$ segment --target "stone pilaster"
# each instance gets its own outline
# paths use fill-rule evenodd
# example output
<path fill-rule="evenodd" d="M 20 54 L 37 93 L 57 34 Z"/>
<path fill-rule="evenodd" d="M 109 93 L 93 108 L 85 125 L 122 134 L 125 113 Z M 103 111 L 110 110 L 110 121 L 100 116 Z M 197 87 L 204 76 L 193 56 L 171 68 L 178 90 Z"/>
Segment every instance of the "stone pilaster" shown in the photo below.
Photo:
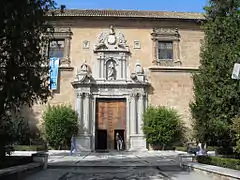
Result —
<path fill-rule="evenodd" d="M 136 134 L 137 132 L 136 133 L 137 128 L 136 127 L 137 123 L 136 118 L 137 120 L 136 113 L 137 113 L 136 109 L 137 111 L 136 106 L 136 94 L 131 94 L 131 103 L 130 118 L 130 133 L 132 134 Z"/>
<path fill-rule="evenodd" d="M 85 115 L 84 124 L 85 134 L 89 134 L 89 129 L 90 127 L 89 128 L 90 121 L 89 123 L 90 119 L 90 112 L 91 114 L 90 109 L 90 105 L 91 105 L 90 101 L 91 95 L 90 93 L 86 93 L 85 100 L 84 109 L 85 107 Z"/>
<path fill-rule="evenodd" d="M 83 113 L 83 128 L 79 135 L 76 139 L 78 148 L 81 151 L 79 152 L 86 151 L 91 151 L 92 149 L 92 135 L 90 133 L 90 115 L 92 111 L 92 107 L 91 94 L 89 93 L 84 93 L 83 106 L 82 105 Z"/>
<path fill-rule="evenodd" d="M 129 149 L 130 145 L 130 140 L 129 142 L 130 134 L 130 119 L 132 118 L 130 118 L 131 102 L 130 97 L 127 97 L 126 100 L 126 141 L 125 139 L 126 143 L 125 142 L 126 146 L 126 149 Z"/>
<path fill-rule="evenodd" d="M 69 41 L 71 41 L 71 37 L 66 37 L 64 41 L 64 58 L 62 59 L 61 60 L 60 66 L 63 67 L 69 67 L 70 65 L 70 46 L 71 42 Z"/>
<path fill-rule="evenodd" d="M 80 133 L 83 132 L 83 118 L 82 120 L 83 112 L 83 107 L 82 109 L 83 105 L 83 93 L 79 92 L 77 92 L 77 96 L 75 104 L 75 111 L 77 112 L 78 116 L 79 131 Z"/>
<path fill-rule="evenodd" d="M 137 122 L 138 128 L 138 134 L 143 134 L 142 125 L 143 127 L 143 119 L 144 105 L 145 101 L 144 103 L 144 95 L 142 94 L 140 94 L 138 100 L 138 124 Z"/>
<path fill-rule="evenodd" d="M 146 146 L 146 142 L 142 129 L 143 120 L 142 116 L 144 111 L 144 104 L 146 103 L 143 95 L 141 94 L 134 94 L 132 100 L 134 99 L 134 105 L 131 105 L 132 108 L 135 109 L 135 117 L 133 114 L 131 117 L 132 119 L 130 119 L 131 124 L 135 124 L 133 125 L 134 127 L 135 133 L 131 133 L 130 138 L 130 143 L 131 145 L 130 150 L 137 151 L 145 151 L 147 150 Z M 130 111 L 134 112 L 133 110 Z M 136 119 L 133 119 L 134 117 Z"/>

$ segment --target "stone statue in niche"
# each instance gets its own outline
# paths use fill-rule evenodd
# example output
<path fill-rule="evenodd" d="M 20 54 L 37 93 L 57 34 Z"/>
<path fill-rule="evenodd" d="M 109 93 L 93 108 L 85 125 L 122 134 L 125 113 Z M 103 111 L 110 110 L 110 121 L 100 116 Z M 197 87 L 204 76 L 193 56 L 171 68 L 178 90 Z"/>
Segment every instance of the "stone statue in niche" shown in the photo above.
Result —
<path fill-rule="evenodd" d="M 107 70 L 107 79 L 110 80 L 115 80 L 116 78 L 116 72 L 115 65 L 113 61 L 111 61 L 108 63 Z"/>

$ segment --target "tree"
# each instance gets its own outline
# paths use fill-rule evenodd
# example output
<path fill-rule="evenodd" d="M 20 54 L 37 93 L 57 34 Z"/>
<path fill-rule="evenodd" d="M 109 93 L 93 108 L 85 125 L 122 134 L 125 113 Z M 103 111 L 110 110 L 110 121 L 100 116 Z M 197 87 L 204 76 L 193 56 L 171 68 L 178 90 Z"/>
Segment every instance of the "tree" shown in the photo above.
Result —
<path fill-rule="evenodd" d="M 69 106 L 62 105 L 59 105 L 55 106 L 49 106 L 44 113 L 43 117 L 44 121 L 44 134 L 45 138 L 50 145 L 51 146 L 56 149 L 61 149 L 68 148 L 69 150 L 70 145 L 70 141 L 72 134 L 76 135 L 78 131 L 78 117 L 76 112 Z"/>
<path fill-rule="evenodd" d="M 0 22 L 0 65 L 1 69 L 0 74 L 0 152 L 0 156 L 4 156 L 3 148 L 6 143 L 4 131 L 1 127 L 5 127 L 12 113 L 16 113 L 24 105 L 32 106 L 37 101 L 46 102 L 50 94 L 47 83 L 49 70 L 48 66 L 42 66 L 48 64 L 48 60 L 44 53 L 41 51 L 43 46 L 47 44 L 48 38 L 42 35 L 48 32 L 49 25 L 46 22 L 46 13 L 54 7 L 54 1 L 50 0 L 5 0 L 1 0 L 0 3 L 1 13 Z"/>
<path fill-rule="evenodd" d="M 150 145 L 155 146 L 160 146 L 164 149 L 165 146 L 170 146 L 174 144 L 174 143 L 178 143 L 182 141 L 184 136 L 184 125 L 182 120 L 180 116 L 176 110 L 169 108 L 163 106 L 155 107 L 150 106 L 144 113 L 143 118 L 144 123 L 143 130 L 144 133 L 147 141 Z"/>
<path fill-rule="evenodd" d="M 232 119 L 232 123 L 231 128 L 234 133 L 233 136 L 234 134 L 233 138 L 235 138 L 236 142 L 236 152 L 240 154 L 240 119 L 239 115 L 237 116 Z"/>
<path fill-rule="evenodd" d="M 209 145 L 228 146 L 233 143 L 230 139 L 230 126 L 232 118 L 239 113 L 240 91 L 239 82 L 231 79 L 231 75 L 234 64 L 235 63 L 240 61 L 240 13 L 239 15 L 240 0 L 209 0 L 209 6 L 205 7 L 206 13 L 206 19 L 203 24 L 203 28 L 205 35 L 204 41 L 201 47 L 199 72 L 193 75 L 194 89 L 194 101 L 190 105 L 191 110 L 194 121 L 193 127 L 195 132 L 196 138 L 202 142 L 207 142 Z"/>

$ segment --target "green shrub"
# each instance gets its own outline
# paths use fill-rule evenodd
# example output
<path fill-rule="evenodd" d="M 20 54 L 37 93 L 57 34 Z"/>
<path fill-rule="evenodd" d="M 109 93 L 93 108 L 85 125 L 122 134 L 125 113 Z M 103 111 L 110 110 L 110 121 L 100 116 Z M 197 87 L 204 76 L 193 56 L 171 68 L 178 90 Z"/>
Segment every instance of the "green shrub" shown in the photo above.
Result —
<path fill-rule="evenodd" d="M 59 105 L 55 106 L 48 106 L 48 107 L 44 113 L 43 117 L 44 121 L 44 136 L 50 146 L 56 149 L 64 149 L 69 148 L 71 136 L 74 134 L 77 134 L 78 129 L 77 114 L 70 106 L 62 105 Z"/>
<path fill-rule="evenodd" d="M 207 146 L 207 151 L 215 151 L 219 148 L 218 147 L 214 146 Z"/>
<path fill-rule="evenodd" d="M 24 145 L 14 145 L 14 150 L 17 151 L 45 151 L 46 149 L 44 145 L 30 145 L 32 146 Z"/>
<path fill-rule="evenodd" d="M 176 110 L 169 108 L 163 106 L 155 107 L 150 106 L 145 112 L 143 116 L 144 124 L 143 129 L 147 142 L 148 143 L 153 146 L 161 146 L 162 150 L 166 146 L 170 146 L 180 142 L 180 140 L 183 140 L 184 128 L 183 123 L 179 115 Z"/>
<path fill-rule="evenodd" d="M 175 150 L 179 151 L 183 151 L 186 152 L 187 150 L 187 148 L 186 147 L 178 146 L 177 146 Z"/>
<path fill-rule="evenodd" d="M 222 167 L 227 168 L 238 170 L 240 170 L 240 160 L 238 159 L 223 158 L 219 157 L 205 156 L 198 156 L 196 157 L 198 162 L 201 163 L 211 165 L 218 166 Z"/>

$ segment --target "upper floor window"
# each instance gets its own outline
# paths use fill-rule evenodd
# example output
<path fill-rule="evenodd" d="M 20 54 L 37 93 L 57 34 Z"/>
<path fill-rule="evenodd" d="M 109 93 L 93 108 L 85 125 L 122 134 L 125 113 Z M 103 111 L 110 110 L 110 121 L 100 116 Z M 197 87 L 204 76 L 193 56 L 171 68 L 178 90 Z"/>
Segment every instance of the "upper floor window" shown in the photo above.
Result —
<path fill-rule="evenodd" d="M 53 32 L 51 32 L 50 36 L 53 37 L 48 46 L 48 56 L 49 58 L 53 57 L 60 58 L 60 67 L 70 67 L 70 50 L 72 34 L 71 28 L 69 28 L 55 27 Z"/>
<path fill-rule="evenodd" d="M 65 44 L 64 40 L 52 40 L 49 44 L 49 58 L 55 57 L 59 58 L 63 58 L 64 56 L 64 50 Z"/>
<path fill-rule="evenodd" d="M 173 43 L 171 42 L 158 41 L 158 59 L 161 60 L 172 60 L 173 58 Z"/>
<path fill-rule="evenodd" d="M 154 28 L 152 34 L 151 32 L 153 42 L 153 46 L 154 52 L 153 50 L 154 56 L 153 63 L 157 65 L 164 66 L 174 66 L 178 64 L 181 64 L 180 57 L 180 46 L 179 48 L 180 35 L 178 29 L 158 28 Z"/>

